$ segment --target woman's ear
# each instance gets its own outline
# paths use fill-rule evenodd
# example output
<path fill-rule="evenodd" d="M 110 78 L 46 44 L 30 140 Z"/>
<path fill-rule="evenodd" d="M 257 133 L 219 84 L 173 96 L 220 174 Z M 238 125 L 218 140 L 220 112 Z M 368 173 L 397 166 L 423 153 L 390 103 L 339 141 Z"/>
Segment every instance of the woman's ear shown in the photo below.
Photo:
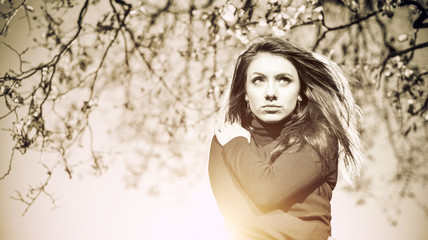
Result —
<path fill-rule="evenodd" d="M 245 94 L 245 100 L 248 102 L 249 101 L 248 96 L 249 95 Z"/>

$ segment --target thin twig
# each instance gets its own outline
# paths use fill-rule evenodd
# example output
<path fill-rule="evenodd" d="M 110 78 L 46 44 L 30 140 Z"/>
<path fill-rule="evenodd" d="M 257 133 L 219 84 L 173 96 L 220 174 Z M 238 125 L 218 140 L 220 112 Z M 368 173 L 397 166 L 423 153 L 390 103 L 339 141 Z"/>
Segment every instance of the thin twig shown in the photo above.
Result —
<path fill-rule="evenodd" d="M 380 65 L 381 69 L 378 75 L 379 77 L 380 78 L 385 70 L 386 66 L 386 65 L 390 59 L 394 57 L 403 55 L 410 52 L 427 47 L 428 47 L 428 42 L 423 42 L 425 43 L 418 44 L 408 48 L 398 51 L 391 51 L 391 48 L 387 56 L 385 58 Z M 380 87 L 380 83 L 379 82 L 378 84 L 378 88 Z M 380 80 L 378 81 L 380 82 Z"/>
<path fill-rule="evenodd" d="M 318 46 L 322 39 L 323 40 L 325 38 L 327 33 L 333 31 L 335 31 L 343 29 L 348 28 L 353 25 L 357 24 L 366 20 L 374 16 L 375 16 L 381 12 L 382 12 L 382 10 L 378 10 L 378 11 L 373 12 L 363 17 L 357 19 L 349 23 L 334 27 L 330 27 L 326 25 L 325 21 L 325 17 L 323 12 L 321 12 L 322 16 L 322 27 L 323 25 L 326 29 L 327 28 L 316 41 L 313 48 L 314 50 L 317 49 Z"/>
<path fill-rule="evenodd" d="M 36 188 L 30 187 L 29 193 L 27 194 L 28 200 L 25 199 L 20 192 L 15 190 L 18 196 L 16 197 L 11 196 L 12 199 L 20 201 L 27 205 L 22 214 L 23 217 L 26 214 L 30 208 L 43 192 L 45 194 L 51 199 L 53 199 L 53 197 L 46 190 L 46 188 L 50 181 L 52 176 L 52 170 L 49 170 L 47 176 L 45 180 L 40 186 Z M 55 203 L 55 201 L 52 202 Z"/>
<path fill-rule="evenodd" d="M 8 170 L 3 174 L 4 175 L 0 177 L 0 181 L 2 180 L 10 174 L 12 168 L 12 164 L 14 159 L 14 155 L 16 148 L 18 144 L 16 143 L 14 147 L 12 149 L 11 156 L 10 154 L 9 161 Z"/>
<path fill-rule="evenodd" d="M 3 27 L 0 32 L 0 35 L 2 35 L 6 33 L 10 23 L 12 19 L 17 13 L 19 10 L 26 7 L 26 4 L 28 0 L 24 0 L 19 6 L 13 10 L 13 12 L 9 14 L 9 15 L 6 19 L 6 21 Z"/>

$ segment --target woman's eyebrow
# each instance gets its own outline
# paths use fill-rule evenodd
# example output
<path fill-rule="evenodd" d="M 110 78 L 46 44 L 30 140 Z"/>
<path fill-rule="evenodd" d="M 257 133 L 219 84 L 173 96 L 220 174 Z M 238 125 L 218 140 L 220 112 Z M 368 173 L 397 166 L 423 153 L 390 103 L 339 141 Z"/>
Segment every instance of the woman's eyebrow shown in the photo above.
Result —
<path fill-rule="evenodd" d="M 276 75 L 275 76 L 276 79 L 283 77 L 287 77 L 291 79 L 294 79 L 293 75 L 289 73 L 280 73 Z M 249 75 L 250 76 L 255 75 L 259 75 L 265 77 L 266 75 L 262 73 L 258 72 L 254 72 Z"/>
<path fill-rule="evenodd" d="M 278 74 L 274 77 L 277 79 L 283 77 L 287 77 L 291 79 L 294 79 L 293 75 L 289 73 L 282 73 Z"/>
<path fill-rule="evenodd" d="M 257 75 L 266 76 L 262 73 L 258 72 L 254 72 L 250 74 L 250 76 L 253 75 Z"/>

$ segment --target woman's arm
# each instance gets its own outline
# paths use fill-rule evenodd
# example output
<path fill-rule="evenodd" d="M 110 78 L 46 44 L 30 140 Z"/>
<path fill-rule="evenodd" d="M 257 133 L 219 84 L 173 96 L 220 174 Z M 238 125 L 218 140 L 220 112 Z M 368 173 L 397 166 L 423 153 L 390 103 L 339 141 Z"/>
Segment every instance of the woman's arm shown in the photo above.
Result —
<path fill-rule="evenodd" d="M 247 217 L 253 215 L 257 215 L 262 214 L 252 200 L 242 188 L 242 187 L 236 178 L 226 166 L 222 154 L 223 148 L 215 136 L 213 138 L 211 144 L 210 150 L 208 170 L 212 190 L 219 208 L 223 215 L 229 218 L 233 218 L 235 216 L 240 216 Z"/>
<path fill-rule="evenodd" d="M 321 161 L 316 151 L 307 144 L 302 147 L 299 151 L 290 153 L 285 151 L 274 163 L 270 164 L 259 158 L 248 142 L 244 137 L 235 137 L 224 145 L 222 154 L 226 164 L 232 171 L 243 188 L 254 202 L 261 208 L 265 210 L 270 210 L 276 208 L 300 192 L 315 184 L 322 179 L 322 168 Z"/>
<path fill-rule="evenodd" d="M 226 166 L 226 162 L 223 157 L 223 148 L 215 136 L 211 144 L 209 162 L 209 175 L 212 189 L 220 210 L 227 220 L 227 223 L 234 229 L 250 239 L 326 239 L 330 232 L 311 222 L 303 220 L 277 209 L 264 214 L 263 215 L 259 208 L 244 190 L 230 169 Z M 247 142 L 245 138 L 242 139 Z"/>

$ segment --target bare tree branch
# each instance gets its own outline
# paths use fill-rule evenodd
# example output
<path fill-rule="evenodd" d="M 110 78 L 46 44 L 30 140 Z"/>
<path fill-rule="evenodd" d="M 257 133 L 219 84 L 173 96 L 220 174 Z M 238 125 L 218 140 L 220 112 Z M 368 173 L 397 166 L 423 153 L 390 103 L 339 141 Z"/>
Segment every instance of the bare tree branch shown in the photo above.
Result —
<path fill-rule="evenodd" d="M 46 188 L 51 180 L 53 169 L 48 169 L 47 176 L 47 177 L 41 185 L 37 187 L 31 187 L 30 185 L 29 192 L 25 197 L 17 190 L 16 191 L 17 196 L 11 196 L 10 198 L 21 202 L 25 204 L 26 206 L 22 214 L 22 216 L 24 216 L 35 202 L 40 196 L 41 194 L 45 194 L 46 195 L 50 198 L 53 205 L 56 206 L 56 202 L 54 198 L 51 194 L 46 191 Z M 53 167 L 54 169 L 57 165 L 57 164 Z"/>
<path fill-rule="evenodd" d="M 0 181 L 2 180 L 10 174 L 12 167 L 12 162 L 13 164 L 15 150 L 17 146 L 17 144 L 14 144 L 16 145 L 12 148 L 10 158 L 9 156 L 9 161 L 8 170 L 0 177 Z"/>
<path fill-rule="evenodd" d="M 381 68 L 379 73 L 379 77 L 381 77 L 384 71 L 385 71 L 386 65 L 390 59 L 396 57 L 396 56 L 400 56 L 410 52 L 412 52 L 416 50 L 428 47 L 428 42 L 427 42 L 412 46 L 408 48 L 398 51 L 395 50 L 390 48 L 389 51 L 388 55 L 385 58 L 380 65 Z M 379 82 L 378 87 L 380 86 L 380 80 L 377 82 Z"/>
<path fill-rule="evenodd" d="M 318 46 L 321 41 L 325 38 L 327 33 L 330 32 L 339 30 L 351 27 L 353 25 L 358 24 L 382 12 L 382 10 L 378 10 L 376 11 L 371 13 L 363 17 L 358 17 L 356 20 L 352 21 L 349 23 L 334 27 L 328 27 L 325 22 L 325 17 L 323 12 L 321 12 L 322 16 L 322 26 L 323 26 L 328 29 L 324 31 L 323 31 L 321 35 L 321 36 L 318 37 L 313 47 L 313 49 L 317 49 Z"/>
<path fill-rule="evenodd" d="M 24 0 L 22 3 L 15 8 L 14 7 L 13 11 L 5 16 L 1 16 L 3 17 L 7 20 L 6 21 L 4 25 L 0 31 L 0 35 L 5 35 L 9 27 L 9 25 L 14 16 L 22 9 L 26 9 L 27 7 L 26 5 L 28 0 Z"/>

